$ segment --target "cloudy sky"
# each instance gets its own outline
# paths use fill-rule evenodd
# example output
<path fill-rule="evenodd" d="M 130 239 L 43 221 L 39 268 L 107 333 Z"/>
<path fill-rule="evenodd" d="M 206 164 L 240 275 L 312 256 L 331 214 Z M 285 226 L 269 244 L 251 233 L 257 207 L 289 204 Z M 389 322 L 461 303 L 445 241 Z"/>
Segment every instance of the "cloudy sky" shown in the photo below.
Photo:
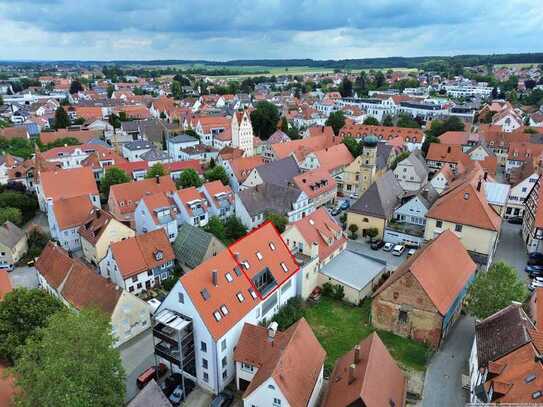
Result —
<path fill-rule="evenodd" d="M 279 58 L 301 58 L 330 59 L 396 56 L 446 55 L 476 53 L 543 52 L 543 0 L 351 0 L 47 0 L 0 0 L 0 59 L 24 59 L 28 60 L 65 59 L 100 60 L 125 59 L 202 59 L 213 60 Z"/>

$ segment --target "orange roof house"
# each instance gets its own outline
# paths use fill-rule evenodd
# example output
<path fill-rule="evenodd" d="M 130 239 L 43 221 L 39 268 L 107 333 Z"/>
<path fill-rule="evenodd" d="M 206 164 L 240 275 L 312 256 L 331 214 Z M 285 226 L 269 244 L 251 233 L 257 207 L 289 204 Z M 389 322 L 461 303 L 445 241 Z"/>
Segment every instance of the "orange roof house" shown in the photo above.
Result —
<path fill-rule="evenodd" d="M 398 267 L 391 276 L 373 295 L 372 310 L 372 322 L 377 329 L 383 329 L 401 336 L 409 337 L 437 348 L 458 316 L 468 286 L 473 278 L 477 267 L 460 240 L 453 232 L 446 230 L 422 247 L 412 256 Z M 425 313 L 425 319 L 416 317 L 419 309 Z"/>
<path fill-rule="evenodd" d="M 377 333 L 373 333 L 337 360 L 329 380 L 329 384 L 322 406 L 326 407 L 365 406 L 372 407 L 385 406 L 404 407 L 406 402 L 407 380 L 379 337 Z"/>

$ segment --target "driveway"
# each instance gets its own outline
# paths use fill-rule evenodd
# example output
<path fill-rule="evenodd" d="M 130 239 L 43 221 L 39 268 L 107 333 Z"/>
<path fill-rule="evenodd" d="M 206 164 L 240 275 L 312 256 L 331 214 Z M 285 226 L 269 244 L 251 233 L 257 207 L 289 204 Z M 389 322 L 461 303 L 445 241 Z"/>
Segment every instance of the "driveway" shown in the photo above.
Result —
<path fill-rule="evenodd" d="M 389 270 L 395 270 L 407 257 L 407 250 L 400 256 L 393 256 L 390 252 L 386 252 L 381 249 L 377 250 L 372 250 L 369 243 L 359 240 L 354 241 L 352 240 L 348 240 L 347 248 L 353 252 L 365 255 L 369 257 L 376 258 L 385 261 Z"/>
<path fill-rule="evenodd" d="M 14 270 L 8 273 L 11 283 L 14 288 L 38 288 L 38 281 L 37 270 L 33 267 L 16 267 Z"/>
<path fill-rule="evenodd" d="M 466 391 L 462 389 L 461 375 L 467 371 L 467 366 L 474 335 L 474 321 L 471 317 L 465 316 L 461 316 L 449 334 L 441 348 L 434 355 L 430 361 L 426 374 L 422 405 L 424 407 L 463 407 L 466 402 Z"/>
<path fill-rule="evenodd" d="M 500 237 L 495 255 L 494 256 L 493 262 L 503 261 L 516 268 L 519 276 L 524 281 L 528 281 L 528 276 L 524 271 L 528 255 L 521 234 L 522 225 L 513 225 L 505 221 L 502 224 Z"/>

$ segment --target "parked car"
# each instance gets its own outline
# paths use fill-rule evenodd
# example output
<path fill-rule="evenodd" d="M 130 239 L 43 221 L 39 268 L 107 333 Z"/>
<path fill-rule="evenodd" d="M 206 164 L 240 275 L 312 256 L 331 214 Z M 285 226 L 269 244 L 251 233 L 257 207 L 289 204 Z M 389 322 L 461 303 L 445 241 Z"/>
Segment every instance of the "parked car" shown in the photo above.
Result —
<path fill-rule="evenodd" d="M 508 219 L 508 223 L 513 224 L 519 225 L 523 223 L 523 218 L 521 217 L 512 217 Z"/>
<path fill-rule="evenodd" d="M 543 281 L 541 281 L 533 280 L 528 287 L 531 292 L 537 288 L 539 288 L 543 287 Z"/>
<path fill-rule="evenodd" d="M 340 205 L 339 208 L 342 208 L 340 209 L 345 210 L 349 208 L 350 207 L 350 203 L 349 200 L 343 200 Z"/>
<path fill-rule="evenodd" d="M 392 250 L 394 246 L 392 243 L 387 243 L 389 242 L 385 243 L 383 247 L 383 251 L 388 252 L 392 251 Z"/>
<path fill-rule="evenodd" d="M 0 270 L 5 270 L 9 272 L 14 270 L 14 266 L 11 264 L 0 264 Z"/>
<path fill-rule="evenodd" d="M 225 390 L 215 397 L 212 401 L 210 405 L 210 407 L 227 407 L 231 405 L 234 399 L 233 394 L 229 391 Z"/>
<path fill-rule="evenodd" d="M 370 246 L 372 250 L 378 250 L 382 248 L 385 244 L 385 242 L 384 241 L 379 239 L 372 242 Z"/>
<path fill-rule="evenodd" d="M 340 214 L 341 213 L 341 209 L 340 207 L 336 207 L 338 208 L 334 208 L 331 212 L 331 215 L 334 216 L 336 216 Z"/>
<path fill-rule="evenodd" d="M 359 197 L 357 193 L 354 193 L 350 195 L 350 198 L 353 199 L 358 199 Z"/>
<path fill-rule="evenodd" d="M 539 277 L 543 277 L 543 270 L 534 270 L 536 271 L 532 271 L 528 272 L 529 277 L 532 278 Z"/>
<path fill-rule="evenodd" d="M 416 250 L 415 248 L 410 248 L 412 249 L 409 249 L 407 253 L 407 257 L 409 257 L 415 254 Z"/>
<path fill-rule="evenodd" d="M 405 246 L 398 244 L 397 246 L 396 244 L 392 250 L 392 254 L 395 256 L 401 256 L 405 250 Z"/>
<path fill-rule="evenodd" d="M 156 376 L 157 372 L 157 366 L 151 366 L 138 376 L 137 381 L 137 388 L 142 389 L 150 381 Z M 168 369 L 166 365 L 161 362 L 158 366 L 158 377 L 162 377 L 163 375 L 167 373 Z"/>
<path fill-rule="evenodd" d="M 528 259 L 531 260 L 538 260 L 543 261 L 543 253 L 537 252 L 533 252 L 528 255 Z"/>
<path fill-rule="evenodd" d="M 525 271 L 528 273 L 539 272 L 543 272 L 543 265 L 532 265 L 528 264 L 527 266 L 526 264 Z"/>
<path fill-rule="evenodd" d="M 178 406 L 180 403 L 184 398 L 184 392 L 181 385 L 178 385 L 173 391 L 169 397 L 169 399 L 170 403 L 174 406 Z"/>

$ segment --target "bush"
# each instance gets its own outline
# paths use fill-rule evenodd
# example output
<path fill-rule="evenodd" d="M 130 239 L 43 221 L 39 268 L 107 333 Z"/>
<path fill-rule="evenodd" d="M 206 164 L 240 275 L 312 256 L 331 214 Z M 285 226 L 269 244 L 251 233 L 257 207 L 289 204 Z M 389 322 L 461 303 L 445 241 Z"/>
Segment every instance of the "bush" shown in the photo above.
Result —
<path fill-rule="evenodd" d="M 300 297 L 294 297 L 289 299 L 285 305 L 281 307 L 277 314 L 273 317 L 273 321 L 277 322 L 279 331 L 282 331 L 286 329 L 303 317 L 305 312 L 304 313 L 303 302 Z"/>
<path fill-rule="evenodd" d="M 348 228 L 351 234 L 351 239 L 355 240 L 356 238 L 357 240 L 357 233 L 359 228 L 358 227 L 356 224 L 352 224 L 348 226 L 350 227 Z"/>
<path fill-rule="evenodd" d="M 338 284 L 339 285 L 334 285 L 330 283 L 324 283 L 322 287 L 322 295 L 339 301 L 343 300 L 345 294 L 344 293 L 344 287 Z"/>

